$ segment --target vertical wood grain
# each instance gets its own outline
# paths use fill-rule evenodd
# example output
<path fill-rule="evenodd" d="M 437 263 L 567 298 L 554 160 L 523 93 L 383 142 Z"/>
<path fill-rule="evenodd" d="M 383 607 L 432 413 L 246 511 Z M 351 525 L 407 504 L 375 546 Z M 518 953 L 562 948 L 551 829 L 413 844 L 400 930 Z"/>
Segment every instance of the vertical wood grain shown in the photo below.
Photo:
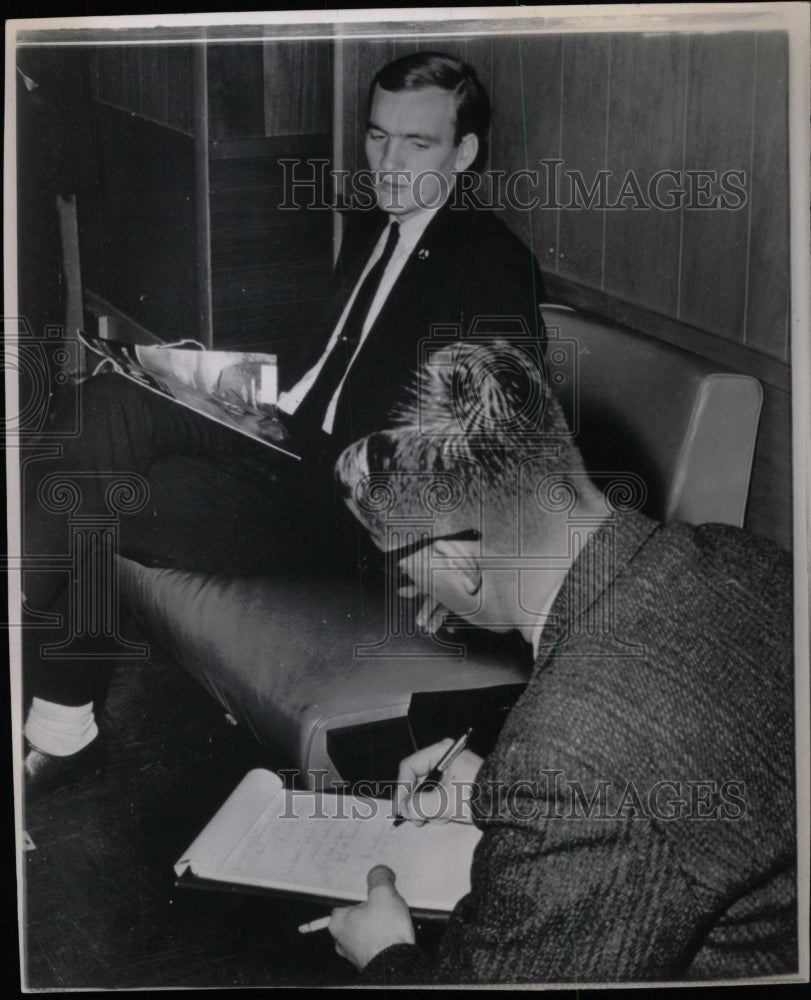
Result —
<path fill-rule="evenodd" d="M 679 245 L 680 225 L 678 199 L 672 211 L 650 203 L 651 178 L 662 170 L 681 170 L 681 149 L 684 130 L 684 101 L 687 45 L 683 35 L 654 36 L 622 35 L 613 38 L 607 165 L 611 172 L 608 184 L 608 204 L 614 204 L 622 193 L 631 193 L 618 208 L 605 211 L 604 290 L 667 315 L 675 315 L 678 297 Z M 679 181 L 666 178 L 651 193 L 663 204 L 668 204 L 667 191 L 679 186 Z M 635 188 L 628 172 L 639 182 Z"/>
<path fill-rule="evenodd" d="M 97 100 L 134 113 L 144 118 L 192 134 L 192 75 L 190 46 L 156 46 L 141 46 L 100 48 L 95 52 L 94 95 Z"/>
<path fill-rule="evenodd" d="M 168 46 L 166 50 L 167 64 L 167 124 L 187 133 L 192 133 L 192 46 Z"/>
<path fill-rule="evenodd" d="M 264 116 L 263 135 L 268 136 L 295 135 L 326 133 L 332 128 L 331 103 L 331 42 L 319 41 L 290 42 L 274 41 L 263 44 L 263 92 Z"/>
<path fill-rule="evenodd" d="M 750 224 L 745 341 L 747 345 L 782 360 L 789 360 L 788 328 L 789 301 L 787 107 L 788 40 L 785 34 L 765 33 L 757 36 L 754 108 L 751 167 L 747 189 L 750 193 Z"/>
<path fill-rule="evenodd" d="M 140 49 L 141 113 L 152 120 L 164 123 L 168 122 L 168 78 L 165 46 L 145 46 Z"/>
<path fill-rule="evenodd" d="M 685 170 L 708 170 L 720 174 L 729 170 L 748 170 L 751 148 L 755 47 L 754 34 L 731 33 L 718 36 L 691 36 L 688 69 L 690 79 L 686 127 Z M 743 343 L 747 273 L 748 221 L 746 210 L 688 207 L 683 208 L 682 263 L 679 318 L 700 328 L 739 343 Z M 719 185 L 712 185 L 712 193 L 719 193 Z"/>
<path fill-rule="evenodd" d="M 263 107 L 264 83 L 263 51 L 261 44 L 243 43 L 243 44 L 209 45 L 207 49 L 208 105 L 208 128 L 210 140 L 258 137 L 264 135 L 264 111 Z"/>
<path fill-rule="evenodd" d="M 109 103 L 120 105 L 122 101 L 123 87 L 123 68 L 120 49 L 99 47 L 95 54 L 97 69 L 96 77 L 97 85 L 97 96 L 99 100 Z"/>
<path fill-rule="evenodd" d="M 212 278 L 211 255 L 211 234 L 209 166 L 209 147 L 208 54 L 201 45 L 194 49 L 192 66 L 194 85 L 193 89 L 194 97 L 193 117 L 194 135 L 193 149 L 194 165 L 194 211 L 196 246 L 197 314 L 199 333 L 198 340 L 208 348 L 213 347 Z"/>
<path fill-rule="evenodd" d="M 610 81 L 610 61 L 612 40 L 610 35 L 573 35 L 564 37 L 562 57 L 562 137 L 561 154 L 565 170 L 577 171 L 590 187 L 600 170 L 606 169 L 606 126 Z M 603 287 L 603 214 L 599 209 L 574 207 L 561 210 L 559 232 L 558 270 L 561 275 L 569 276 L 597 288 Z"/>
<path fill-rule="evenodd" d="M 491 93 L 493 116 L 490 167 L 508 172 L 527 169 L 538 175 L 538 185 L 518 185 L 519 197 L 527 204 L 535 193 L 543 206 L 547 199 L 547 173 L 550 168 L 541 165 L 540 160 L 560 159 L 560 123 L 562 36 L 537 36 L 495 39 Z M 542 269 L 552 271 L 557 269 L 558 239 L 558 210 L 547 207 L 524 209 L 507 203 L 505 190 L 504 219 L 534 253 Z"/>

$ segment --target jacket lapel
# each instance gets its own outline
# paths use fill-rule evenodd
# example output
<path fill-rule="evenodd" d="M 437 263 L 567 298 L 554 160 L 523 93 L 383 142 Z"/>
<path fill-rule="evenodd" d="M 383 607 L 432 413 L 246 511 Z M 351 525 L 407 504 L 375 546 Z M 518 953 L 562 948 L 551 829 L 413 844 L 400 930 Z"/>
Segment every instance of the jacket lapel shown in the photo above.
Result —
<path fill-rule="evenodd" d="M 439 298 L 434 293 L 434 289 L 443 287 L 446 277 L 456 268 L 462 249 L 463 211 L 452 211 L 449 201 L 437 213 L 414 248 L 378 316 L 371 333 L 388 328 L 415 313 L 415 304 L 426 302 L 426 296 L 435 301 Z"/>

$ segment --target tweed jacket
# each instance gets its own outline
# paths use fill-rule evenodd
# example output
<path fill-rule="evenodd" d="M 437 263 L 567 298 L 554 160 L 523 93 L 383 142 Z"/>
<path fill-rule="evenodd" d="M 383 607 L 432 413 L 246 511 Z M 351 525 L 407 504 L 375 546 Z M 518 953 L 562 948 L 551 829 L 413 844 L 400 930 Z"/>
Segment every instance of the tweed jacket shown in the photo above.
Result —
<path fill-rule="evenodd" d="M 725 525 L 663 527 L 637 513 L 613 517 L 588 541 L 555 602 L 555 620 L 544 629 L 533 675 L 478 776 L 477 823 L 484 831 L 472 865 L 472 891 L 455 907 L 433 964 L 413 946 L 394 946 L 380 953 L 363 971 L 368 982 L 580 982 L 731 978 L 786 973 L 797 969 L 791 569 L 789 555 L 770 542 Z"/>

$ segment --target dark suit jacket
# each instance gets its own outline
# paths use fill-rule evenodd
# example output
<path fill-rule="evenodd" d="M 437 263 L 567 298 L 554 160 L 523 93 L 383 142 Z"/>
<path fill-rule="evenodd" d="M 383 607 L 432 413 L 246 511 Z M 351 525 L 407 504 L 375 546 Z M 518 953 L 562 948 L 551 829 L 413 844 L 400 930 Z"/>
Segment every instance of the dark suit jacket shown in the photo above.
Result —
<path fill-rule="evenodd" d="M 472 323 L 478 318 L 484 331 L 505 334 L 505 325 L 494 322 L 501 317 L 513 317 L 506 326 L 520 331 L 522 319 L 527 332 L 522 339 L 537 339 L 543 330 L 538 305 L 543 298 L 542 281 L 533 255 L 494 213 L 469 207 L 457 209 L 449 201 L 435 216 L 415 248 L 381 310 L 344 385 L 337 408 L 333 436 L 337 450 L 374 430 L 386 428 L 391 409 L 403 396 L 403 391 L 420 362 L 420 345 L 429 339 L 437 326 L 457 327 L 450 340 L 469 335 Z M 388 218 L 380 211 L 358 213 L 350 219 L 334 274 L 325 314 L 325 337 L 330 336 Z"/>

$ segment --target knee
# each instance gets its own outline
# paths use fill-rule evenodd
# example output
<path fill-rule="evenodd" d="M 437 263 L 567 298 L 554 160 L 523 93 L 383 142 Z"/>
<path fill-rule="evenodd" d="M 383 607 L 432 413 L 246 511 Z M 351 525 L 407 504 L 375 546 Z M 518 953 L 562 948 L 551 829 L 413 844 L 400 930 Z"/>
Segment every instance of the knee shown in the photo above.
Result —
<path fill-rule="evenodd" d="M 137 406 L 143 393 L 133 382 L 118 373 L 105 371 L 93 376 L 82 383 L 80 387 L 81 391 L 80 408 L 82 414 L 86 417 L 97 413 L 108 421 L 113 411 L 122 409 L 132 412 L 133 407 Z"/>

